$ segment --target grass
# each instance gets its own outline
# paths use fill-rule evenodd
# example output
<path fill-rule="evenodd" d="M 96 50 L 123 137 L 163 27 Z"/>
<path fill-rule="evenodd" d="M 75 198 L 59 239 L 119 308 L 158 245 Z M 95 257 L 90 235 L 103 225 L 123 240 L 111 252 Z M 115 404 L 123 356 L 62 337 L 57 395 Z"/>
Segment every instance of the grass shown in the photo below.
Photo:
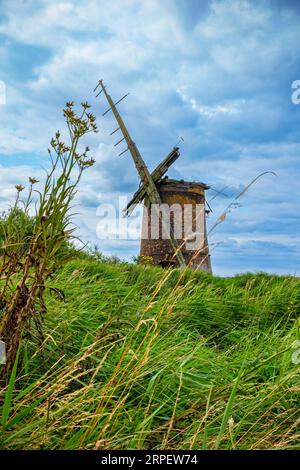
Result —
<path fill-rule="evenodd" d="M 47 294 L 47 311 L 44 321 L 45 339 L 42 348 L 34 333 L 24 342 L 20 355 L 23 359 L 22 369 L 0 392 L 0 410 L 2 422 L 0 447 L 4 449 L 289 449 L 299 448 L 300 400 L 300 366 L 292 363 L 292 343 L 299 338 L 300 282 L 298 278 L 270 276 L 265 274 L 243 275 L 232 278 L 219 278 L 200 272 L 164 271 L 158 268 L 118 263 L 101 262 L 82 256 L 68 262 L 55 276 L 48 285 L 64 291 L 65 301 L 58 299 L 53 291 Z"/>

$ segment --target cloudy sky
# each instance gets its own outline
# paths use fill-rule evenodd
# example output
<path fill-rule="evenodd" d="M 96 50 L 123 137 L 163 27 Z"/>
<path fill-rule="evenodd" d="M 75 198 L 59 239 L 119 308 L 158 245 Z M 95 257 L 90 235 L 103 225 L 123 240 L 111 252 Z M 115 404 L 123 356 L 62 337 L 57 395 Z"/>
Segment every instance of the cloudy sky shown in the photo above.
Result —
<path fill-rule="evenodd" d="M 49 140 L 56 130 L 64 128 L 61 111 L 66 101 L 89 100 L 97 117 L 100 133 L 87 139 L 97 164 L 85 173 L 77 199 L 77 213 L 78 235 L 92 244 L 97 243 L 103 252 L 129 259 L 138 252 L 139 240 L 99 240 L 99 205 L 112 201 L 117 205 L 119 197 L 130 197 L 137 187 L 138 179 L 129 153 L 119 157 L 114 145 L 116 140 L 108 134 L 116 127 L 111 115 L 101 116 L 107 106 L 103 98 L 95 100 L 92 91 L 100 77 L 104 80 L 112 96 L 117 99 L 129 91 L 131 95 L 122 102 L 119 109 L 144 158 L 152 170 L 182 136 L 181 156 L 170 171 L 168 176 L 195 181 L 204 181 L 216 190 L 226 189 L 211 202 L 213 213 L 209 216 L 208 225 L 212 226 L 222 211 L 243 188 L 262 171 L 274 171 L 277 176 L 269 174 L 260 179 L 240 200 L 241 205 L 211 234 L 212 262 L 215 274 L 226 275 L 248 271 L 264 271 L 299 275 L 300 253 L 299 246 L 300 106 L 291 102 L 292 82 L 300 78 L 300 5 L 298 1 L 281 0 L 210 0 L 77 0 L 54 1 L 32 0 L 0 0 L 0 94 L 0 209 L 5 209 L 13 201 L 15 183 L 25 183 L 30 175 L 42 179 L 48 163 L 47 150 Z M 208 201 L 217 194 L 211 190 L 207 195 Z M 6 105 L 3 100 L 4 85 L 6 89 Z"/>

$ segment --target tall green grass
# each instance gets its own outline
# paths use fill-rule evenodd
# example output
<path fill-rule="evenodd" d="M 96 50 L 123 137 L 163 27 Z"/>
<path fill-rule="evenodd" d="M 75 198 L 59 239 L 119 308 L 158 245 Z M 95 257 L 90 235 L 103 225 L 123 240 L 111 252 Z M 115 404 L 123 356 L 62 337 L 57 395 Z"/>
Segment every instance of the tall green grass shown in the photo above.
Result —
<path fill-rule="evenodd" d="M 34 335 L 27 339 L 20 354 L 23 358 L 23 369 L 0 393 L 0 411 L 2 415 L 0 446 L 5 449 L 275 449 L 299 448 L 300 397 L 299 365 L 293 364 L 291 344 L 299 338 L 300 282 L 298 278 L 269 276 L 264 274 L 244 275 L 226 279 L 188 270 L 164 271 L 158 268 L 96 261 L 89 258 L 70 260 L 51 282 L 66 293 L 64 302 L 48 294 L 44 330 L 45 338 L 42 348 Z"/>

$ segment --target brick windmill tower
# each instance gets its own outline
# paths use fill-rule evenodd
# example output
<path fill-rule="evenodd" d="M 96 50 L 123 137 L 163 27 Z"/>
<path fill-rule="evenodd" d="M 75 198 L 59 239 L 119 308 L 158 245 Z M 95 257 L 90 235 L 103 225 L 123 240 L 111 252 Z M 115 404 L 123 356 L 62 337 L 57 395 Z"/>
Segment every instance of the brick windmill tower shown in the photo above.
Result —
<path fill-rule="evenodd" d="M 94 91 L 101 88 L 96 97 L 103 93 L 109 103 L 109 107 L 103 115 L 112 111 L 119 126 L 110 135 L 120 131 L 123 137 L 114 145 L 119 145 L 122 141 L 126 141 L 127 147 L 119 156 L 128 151 L 130 152 L 140 179 L 140 186 L 124 210 L 124 215 L 128 216 L 138 203 L 144 202 L 144 210 L 140 254 L 151 259 L 154 265 L 165 267 L 183 267 L 188 266 L 195 269 L 211 272 L 211 266 L 206 227 L 206 216 L 207 212 L 205 204 L 205 191 L 210 187 L 204 183 L 170 179 L 164 176 L 172 164 L 177 160 L 180 155 L 178 147 L 173 148 L 167 157 L 150 173 L 135 143 L 132 139 L 116 107 L 127 95 L 125 95 L 115 103 L 107 92 L 101 79 Z"/>

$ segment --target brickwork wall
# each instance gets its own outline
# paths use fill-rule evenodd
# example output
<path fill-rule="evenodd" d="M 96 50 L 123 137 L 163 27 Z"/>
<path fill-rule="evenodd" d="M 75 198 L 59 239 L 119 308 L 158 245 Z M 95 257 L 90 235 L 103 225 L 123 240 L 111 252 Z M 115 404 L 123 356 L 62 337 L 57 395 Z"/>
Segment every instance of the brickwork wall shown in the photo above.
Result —
<path fill-rule="evenodd" d="M 163 180 L 158 186 L 162 202 L 171 206 L 175 204 L 179 205 L 182 209 L 183 216 L 182 221 L 183 237 L 177 239 L 178 246 L 181 246 L 181 250 L 187 264 L 194 269 L 198 269 L 211 272 L 211 267 L 207 237 L 204 206 L 206 186 L 201 184 L 170 180 Z M 159 227 L 159 233 L 156 225 L 157 217 L 151 217 L 151 207 L 147 206 L 147 200 L 144 209 L 144 215 L 140 255 L 152 257 L 154 265 L 169 266 L 178 266 L 178 262 L 169 239 L 163 239 L 162 232 L 162 225 L 160 220 Z M 185 242 L 187 235 L 187 230 L 191 231 L 195 234 L 196 222 L 196 206 L 203 208 L 202 213 L 203 234 L 192 249 L 188 249 Z M 184 204 L 188 204 L 192 206 L 192 213 L 191 228 L 184 227 Z M 155 234 L 155 229 L 159 235 L 159 239 L 151 239 L 151 232 Z M 174 214 L 171 212 L 170 222 L 172 227 L 174 227 Z"/>

